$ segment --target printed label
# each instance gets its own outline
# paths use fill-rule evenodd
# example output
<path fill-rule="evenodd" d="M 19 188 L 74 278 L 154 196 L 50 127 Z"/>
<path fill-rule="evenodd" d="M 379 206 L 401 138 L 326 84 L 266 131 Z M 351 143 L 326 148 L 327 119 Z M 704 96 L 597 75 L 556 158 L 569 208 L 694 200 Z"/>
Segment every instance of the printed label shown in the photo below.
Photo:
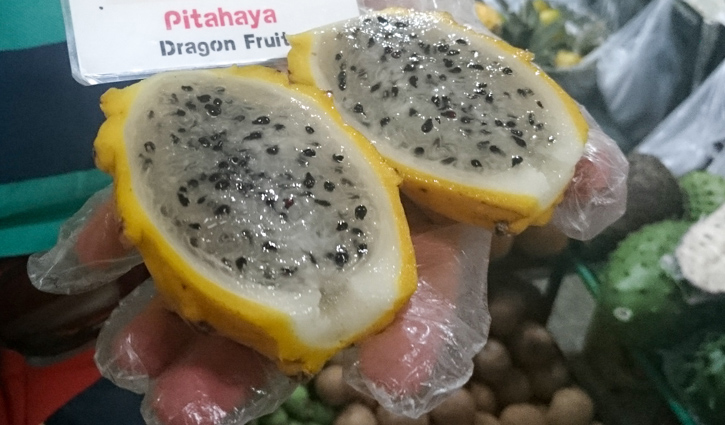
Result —
<path fill-rule="evenodd" d="M 357 16 L 359 12 L 356 0 L 307 0 L 303 2 L 284 0 L 205 0 L 63 0 L 70 55 L 74 77 L 83 84 L 93 84 L 142 78 L 163 71 L 262 63 L 286 57 L 289 46 L 285 35 L 302 32 L 320 26 Z"/>

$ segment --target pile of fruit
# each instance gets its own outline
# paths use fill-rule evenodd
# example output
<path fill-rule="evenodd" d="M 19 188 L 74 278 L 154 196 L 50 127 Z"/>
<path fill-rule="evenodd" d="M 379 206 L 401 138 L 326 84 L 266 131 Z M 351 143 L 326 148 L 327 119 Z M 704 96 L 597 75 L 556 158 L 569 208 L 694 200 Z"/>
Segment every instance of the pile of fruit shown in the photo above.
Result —
<path fill-rule="evenodd" d="M 492 321 L 490 338 L 483 350 L 476 355 L 474 373 L 468 383 L 428 414 L 415 419 L 393 414 L 379 406 L 374 400 L 356 391 L 344 381 L 340 355 L 334 357 L 315 379 L 306 386 L 299 387 L 292 397 L 277 411 L 258 420 L 257 425 L 307 424 L 334 425 L 594 425 L 595 405 L 588 394 L 574 384 L 564 359 L 553 338 L 543 325 L 546 315 L 543 297 L 534 286 L 507 273 L 492 272 L 491 277 L 490 305 Z"/>

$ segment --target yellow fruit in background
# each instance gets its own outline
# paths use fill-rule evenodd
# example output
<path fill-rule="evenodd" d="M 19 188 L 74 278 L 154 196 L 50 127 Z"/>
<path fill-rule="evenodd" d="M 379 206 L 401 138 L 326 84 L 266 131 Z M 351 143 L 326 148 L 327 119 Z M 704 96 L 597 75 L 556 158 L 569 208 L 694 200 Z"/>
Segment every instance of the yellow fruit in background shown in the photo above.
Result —
<path fill-rule="evenodd" d="M 574 66 L 581 62 L 582 58 L 578 53 L 567 50 L 562 49 L 557 52 L 554 61 L 556 68 L 566 68 Z"/>
<path fill-rule="evenodd" d="M 474 6 L 477 17 L 486 28 L 495 33 L 496 33 L 500 30 L 504 20 L 502 15 L 494 8 L 480 1 L 477 1 Z"/>
<path fill-rule="evenodd" d="M 555 9 L 546 9 L 539 12 L 539 19 L 542 25 L 546 26 L 551 24 L 559 19 L 560 19 L 561 15 L 560 11 Z"/>

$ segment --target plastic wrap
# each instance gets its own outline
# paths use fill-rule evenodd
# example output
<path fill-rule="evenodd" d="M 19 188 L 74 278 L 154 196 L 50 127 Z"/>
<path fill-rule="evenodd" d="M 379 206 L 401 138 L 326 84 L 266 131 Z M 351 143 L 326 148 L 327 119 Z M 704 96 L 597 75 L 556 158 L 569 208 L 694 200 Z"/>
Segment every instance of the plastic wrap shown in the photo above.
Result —
<path fill-rule="evenodd" d="M 134 267 L 142 263 L 142 258 L 135 249 L 124 245 L 119 238 L 121 229 L 111 199 L 112 189 L 110 187 L 96 193 L 70 218 L 61 226 L 56 245 L 47 252 L 33 254 L 28 261 L 28 274 L 34 286 L 45 292 L 61 294 L 74 294 L 89 291 L 111 282 L 124 274 Z"/>
<path fill-rule="evenodd" d="M 243 423 L 274 410 L 294 391 L 299 382 L 284 375 L 271 362 L 252 350 L 226 339 L 189 326 L 178 316 L 166 310 L 160 299 L 156 298 L 153 283 L 149 280 L 123 301 L 104 326 L 97 343 L 96 362 L 102 374 L 121 387 L 145 395 L 142 405 L 142 414 L 148 424 L 234 424 Z"/>
<path fill-rule="evenodd" d="M 553 224 L 571 238 L 579 240 L 588 240 L 592 238 L 623 215 L 626 207 L 628 164 L 627 160 L 615 141 L 605 134 L 590 115 L 582 108 L 589 125 L 589 138 L 582 158 L 577 164 L 574 176 L 565 194 L 564 200 L 558 206 L 552 219 Z"/>
<path fill-rule="evenodd" d="M 419 274 L 418 289 L 404 309 L 398 315 L 394 323 L 383 332 L 364 341 L 345 354 L 345 379 L 356 389 L 375 398 L 383 407 L 393 412 L 410 417 L 417 417 L 431 410 L 467 382 L 473 371 L 473 357 L 486 343 L 490 319 L 487 306 L 486 284 L 488 251 L 491 238 L 490 231 L 455 224 L 414 236 Z"/>
<path fill-rule="evenodd" d="M 696 91 L 665 119 L 635 150 L 657 156 L 673 174 L 680 176 L 692 170 L 705 169 L 714 174 L 725 176 L 725 98 L 725 62 L 723 62 Z"/>

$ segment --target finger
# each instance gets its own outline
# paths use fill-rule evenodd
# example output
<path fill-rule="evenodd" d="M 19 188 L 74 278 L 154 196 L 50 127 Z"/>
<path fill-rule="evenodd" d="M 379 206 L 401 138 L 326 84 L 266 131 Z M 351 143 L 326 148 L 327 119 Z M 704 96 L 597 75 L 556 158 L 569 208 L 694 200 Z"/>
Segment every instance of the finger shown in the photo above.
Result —
<path fill-rule="evenodd" d="M 183 353 L 185 348 L 195 337 L 193 330 L 178 316 L 165 308 L 161 300 L 157 297 L 139 314 L 127 325 L 123 328 L 113 340 L 111 350 L 114 354 L 114 365 L 122 373 L 129 377 L 145 375 L 152 378 L 161 374 L 165 368 L 173 362 Z"/>
<path fill-rule="evenodd" d="M 122 243 L 122 227 L 116 213 L 115 203 L 112 199 L 108 199 L 97 207 L 79 233 L 74 249 L 80 263 L 86 265 L 92 265 L 107 266 L 110 261 L 127 255 L 132 249 L 128 244 Z"/>
<path fill-rule="evenodd" d="M 197 425 L 211 425 L 221 423 L 222 419 L 230 415 L 235 415 L 246 406 L 253 404 L 257 392 L 264 392 L 264 388 L 270 384 L 268 378 L 269 372 L 275 370 L 273 364 L 251 349 L 233 342 L 223 337 L 197 334 L 188 347 L 185 354 L 163 371 L 153 384 L 145 402 L 154 418 L 161 423 L 168 425 L 192 424 Z"/>
<path fill-rule="evenodd" d="M 419 287 L 405 308 L 385 331 L 366 340 L 359 347 L 360 372 L 377 387 L 385 388 L 387 392 L 405 395 L 411 395 L 417 393 L 422 385 L 430 376 L 437 359 L 444 337 L 446 318 L 451 315 L 461 279 L 461 267 L 458 260 L 457 235 L 452 232 L 428 232 L 413 237 L 419 276 Z"/>

